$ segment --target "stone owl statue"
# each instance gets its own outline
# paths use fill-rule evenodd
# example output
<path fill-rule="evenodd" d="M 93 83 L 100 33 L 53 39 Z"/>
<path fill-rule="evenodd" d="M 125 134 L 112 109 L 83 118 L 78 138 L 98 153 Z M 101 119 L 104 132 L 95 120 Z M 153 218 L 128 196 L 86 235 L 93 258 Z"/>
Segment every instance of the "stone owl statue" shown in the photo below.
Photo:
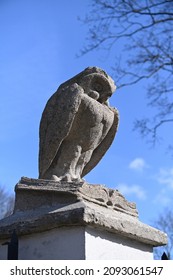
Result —
<path fill-rule="evenodd" d="M 39 148 L 39 178 L 61 181 L 61 180 L 69 182 L 78 181 L 82 181 L 82 177 L 86 175 L 90 170 L 94 168 L 104 155 L 114 139 L 118 125 L 118 111 L 108 105 L 108 98 L 112 95 L 116 88 L 113 81 L 102 69 L 95 67 L 89 67 L 71 79 L 61 85 L 55 93 L 51 96 L 46 105 L 41 118 L 39 134 L 40 139 Z"/>

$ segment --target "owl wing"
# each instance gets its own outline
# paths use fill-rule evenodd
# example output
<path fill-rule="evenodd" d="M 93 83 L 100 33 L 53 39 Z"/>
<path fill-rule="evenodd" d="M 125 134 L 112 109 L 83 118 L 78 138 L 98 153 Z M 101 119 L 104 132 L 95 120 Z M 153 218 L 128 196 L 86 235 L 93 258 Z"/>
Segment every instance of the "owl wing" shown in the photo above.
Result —
<path fill-rule="evenodd" d="M 64 138 L 68 135 L 72 125 L 76 112 L 77 112 L 81 102 L 81 93 L 83 93 L 83 89 L 75 83 L 69 87 L 64 88 L 59 88 L 52 96 L 48 101 L 43 112 L 40 124 L 39 135 L 40 140 L 39 149 L 39 178 L 42 178 L 45 172 L 47 171 L 54 159 Z"/>
<path fill-rule="evenodd" d="M 119 116 L 118 111 L 114 108 L 110 108 L 114 113 L 114 120 L 112 126 L 106 136 L 103 140 L 94 151 L 90 160 L 86 165 L 83 170 L 82 177 L 84 176 L 92 170 L 98 163 L 102 158 L 112 143 L 118 128 Z"/>

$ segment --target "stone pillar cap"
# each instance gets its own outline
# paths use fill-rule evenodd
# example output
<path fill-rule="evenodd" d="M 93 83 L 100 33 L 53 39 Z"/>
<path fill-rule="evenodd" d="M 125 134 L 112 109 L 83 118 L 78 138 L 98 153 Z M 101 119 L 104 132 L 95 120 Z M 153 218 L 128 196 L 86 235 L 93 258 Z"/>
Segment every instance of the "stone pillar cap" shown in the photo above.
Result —
<path fill-rule="evenodd" d="M 23 177 L 15 187 L 16 194 L 16 198 L 14 214 L 0 221 L 0 239 L 9 237 L 15 228 L 18 235 L 23 235 L 50 230 L 51 229 L 66 226 L 89 226 L 99 228 L 103 230 L 117 234 L 130 239 L 154 246 L 159 246 L 167 244 L 167 235 L 160 231 L 139 221 L 137 212 L 136 205 L 127 201 L 117 190 L 109 189 L 104 186 L 85 183 L 76 183 L 58 182 L 40 179 L 31 179 Z"/>

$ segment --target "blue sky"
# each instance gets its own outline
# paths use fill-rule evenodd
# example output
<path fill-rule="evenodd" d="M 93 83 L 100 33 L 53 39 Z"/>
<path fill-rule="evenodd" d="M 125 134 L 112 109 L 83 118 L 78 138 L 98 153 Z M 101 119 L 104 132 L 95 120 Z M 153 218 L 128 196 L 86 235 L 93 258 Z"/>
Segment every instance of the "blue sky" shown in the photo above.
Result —
<path fill-rule="evenodd" d="M 78 58 L 76 56 L 84 45 L 87 34 L 87 26 L 83 25 L 77 18 L 79 16 L 83 17 L 88 10 L 88 6 L 91 1 L 69 0 L 0 0 L 0 40 L 1 44 L 0 57 L 0 164 L 0 183 L 7 191 L 12 192 L 16 183 L 20 180 L 21 176 L 38 178 L 38 130 L 42 112 L 48 99 L 56 90 L 60 84 L 89 66 L 99 66 L 108 72 L 112 77 L 116 76 L 111 67 L 115 54 L 108 54 L 103 51 L 96 51 Z M 162 142 L 152 149 L 139 134 L 133 131 L 134 119 L 152 115 L 153 111 L 146 106 L 147 100 L 145 94 L 146 80 L 137 85 L 119 90 L 110 98 L 110 104 L 118 109 L 120 114 L 120 121 L 118 133 L 110 149 L 100 163 L 86 176 L 86 180 L 91 183 L 103 184 L 108 187 L 118 189 L 125 195 L 126 199 L 136 203 L 140 219 L 144 222 L 151 224 L 166 207 L 171 207 L 173 196 L 173 162 L 170 154 L 166 152 L 166 147 L 172 135 L 170 127 L 163 128 L 160 132 L 164 136 Z M 116 55 L 124 55 L 122 45 L 116 45 Z"/>

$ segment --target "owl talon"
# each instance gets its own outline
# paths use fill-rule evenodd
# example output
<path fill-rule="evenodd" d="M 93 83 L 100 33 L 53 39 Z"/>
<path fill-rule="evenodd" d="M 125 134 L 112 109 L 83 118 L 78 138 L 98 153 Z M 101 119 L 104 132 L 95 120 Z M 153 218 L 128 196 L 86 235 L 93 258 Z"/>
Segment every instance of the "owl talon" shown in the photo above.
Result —
<path fill-rule="evenodd" d="M 51 178 L 51 180 L 56 181 L 57 181 L 57 182 L 61 180 L 58 176 L 54 175 L 52 175 Z"/>

